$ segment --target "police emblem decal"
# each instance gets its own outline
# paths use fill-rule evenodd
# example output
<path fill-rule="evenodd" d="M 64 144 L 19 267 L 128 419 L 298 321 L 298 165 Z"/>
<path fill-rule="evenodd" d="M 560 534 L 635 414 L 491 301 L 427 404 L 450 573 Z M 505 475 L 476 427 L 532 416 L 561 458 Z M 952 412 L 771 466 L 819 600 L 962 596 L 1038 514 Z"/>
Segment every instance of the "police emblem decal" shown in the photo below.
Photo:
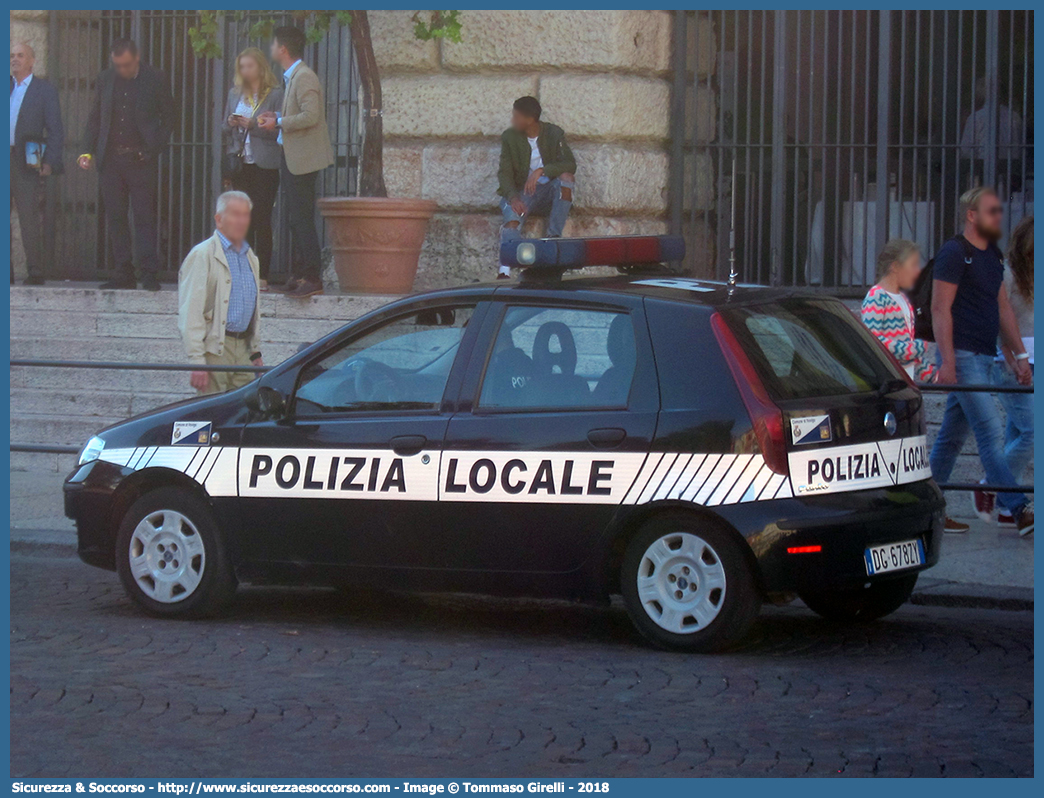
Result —
<path fill-rule="evenodd" d="M 209 445 L 211 441 L 212 422 L 206 421 L 181 421 L 173 423 L 171 445 Z"/>
<path fill-rule="evenodd" d="M 799 445 L 832 441 L 832 432 L 829 414 L 818 415 L 790 419 L 793 445 Z"/>

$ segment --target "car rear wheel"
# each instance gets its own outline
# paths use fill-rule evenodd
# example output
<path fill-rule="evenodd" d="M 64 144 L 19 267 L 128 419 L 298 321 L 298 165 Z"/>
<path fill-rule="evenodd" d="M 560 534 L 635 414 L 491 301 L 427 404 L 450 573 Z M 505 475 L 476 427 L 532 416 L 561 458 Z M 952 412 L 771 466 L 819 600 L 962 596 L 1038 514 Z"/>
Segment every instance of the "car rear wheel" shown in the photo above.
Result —
<path fill-rule="evenodd" d="M 629 616 L 642 635 L 659 647 L 692 652 L 708 652 L 722 649 L 742 638 L 760 610 L 760 596 L 740 538 L 713 521 L 673 513 L 656 517 L 644 524 L 627 546 L 621 569 L 621 588 Z"/>
<path fill-rule="evenodd" d="M 235 579 L 220 540 L 220 535 L 211 509 L 203 500 L 182 488 L 164 487 L 147 493 L 134 502 L 122 520 L 117 537 L 116 550 L 117 570 L 125 589 L 132 599 L 147 612 L 158 617 L 179 618 L 201 617 L 217 612 L 230 600 L 235 590 Z"/>
<path fill-rule="evenodd" d="M 874 582 L 869 585 L 851 589 L 799 593 L 799 597 L 812 610 L 826 619 L 838 621 L 871 621 L 891 614 L 909 600 L 919 576 L 915 573 L 901 577 L 883 581 Z"/>

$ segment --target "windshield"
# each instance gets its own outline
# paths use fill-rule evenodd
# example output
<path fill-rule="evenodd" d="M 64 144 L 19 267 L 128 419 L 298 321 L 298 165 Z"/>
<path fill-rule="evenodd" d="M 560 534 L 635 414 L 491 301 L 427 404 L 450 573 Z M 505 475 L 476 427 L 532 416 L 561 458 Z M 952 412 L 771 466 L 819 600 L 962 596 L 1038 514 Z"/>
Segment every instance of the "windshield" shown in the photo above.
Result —
<path fill-rule="evenodd" d="M 835 299 L 791 298 L 745 307 L 728 308 L 723 315 L 764 382 L 766 388 L 776 400 L 798 399 L 878 391 L 884 383 L 904 379 L 902 375 L 870 334 L 848 309 Z"/>

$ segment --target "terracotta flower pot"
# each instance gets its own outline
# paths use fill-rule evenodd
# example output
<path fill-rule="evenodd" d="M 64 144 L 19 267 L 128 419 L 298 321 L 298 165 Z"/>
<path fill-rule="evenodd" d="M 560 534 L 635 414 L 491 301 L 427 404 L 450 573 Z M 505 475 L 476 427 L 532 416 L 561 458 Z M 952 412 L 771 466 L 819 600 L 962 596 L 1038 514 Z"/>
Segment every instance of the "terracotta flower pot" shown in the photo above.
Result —
<path fill-rule="evenodd" d="M 351 293 L 407 293 L 411 291 L 416 274 L 420 252 L 429 222 L 437 207 L 436 202 L 427 200 L 357 197 L 330 197 L 318 199 L 318 207 L 326 222 L 327 238 L 333 254 L 335 268 L 341 290 Z"/>

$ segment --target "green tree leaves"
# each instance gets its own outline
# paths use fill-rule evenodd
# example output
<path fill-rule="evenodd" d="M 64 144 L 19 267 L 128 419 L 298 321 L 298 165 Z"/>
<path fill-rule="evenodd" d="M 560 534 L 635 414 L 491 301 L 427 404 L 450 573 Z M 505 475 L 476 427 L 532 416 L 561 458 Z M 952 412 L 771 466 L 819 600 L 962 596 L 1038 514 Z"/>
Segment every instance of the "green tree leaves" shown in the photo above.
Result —
<path fill-rule="evenodd" d="M 276 26 L 276 19 L 266 16 L 267 12 L 200 10 L 199 15 L 199 24 L 188 29 L 189 41 L 196 55 L 205 58 L 217 58 L 223 55 L 222 43 L 218 41 L 219 17 L 230 13 L 235 20 L 240 21 L 261 15 L 249 28 L 248 35 L 249 39 L 267 39 L 271 37 Z M 456 42 L 461 41 L 462 27 L 459 10 L 435 10 L 427 12 L 417 12 L 413 15 L 414 35 L 421 40 L 446 39 Z M 347 10 L 298 10 L 290 13 L 296 23 L 304 27 L 307 43 L 317 43 L 327 33 L 335 20 L 343 25 L 351 25 L 352 12 Z"/>
<path fill-rule="evenodd" d="M 443 38 L 460 43 L 462 35 L 462 26 L 459 18 L 460 12 L 457 10 L 429 11 L 429 18 L 426 20 L 421 16 L 422 12 L 418 11 L 412 17 L 414 24 L 414 34 L 416 38 L 425 41 L 439 38 Z"/>

